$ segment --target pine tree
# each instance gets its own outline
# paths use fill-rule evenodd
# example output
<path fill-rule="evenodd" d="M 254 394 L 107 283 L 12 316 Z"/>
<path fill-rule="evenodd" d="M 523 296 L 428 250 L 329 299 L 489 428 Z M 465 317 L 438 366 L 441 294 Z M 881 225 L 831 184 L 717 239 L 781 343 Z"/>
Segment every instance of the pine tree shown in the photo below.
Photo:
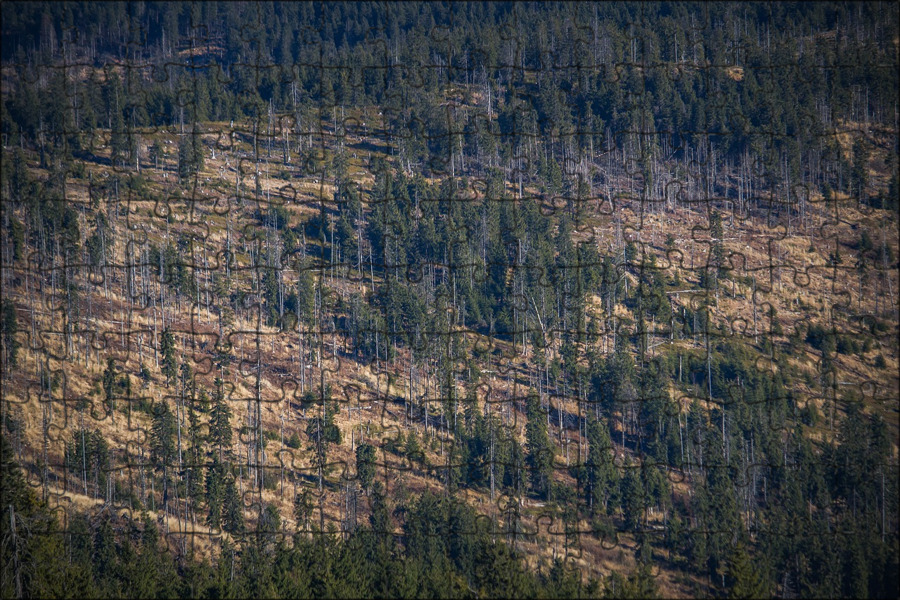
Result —
<path fill-rule="evenodd" d="M 208 509 L 206 522 L 212 529 L 217 530 L 222 524 L 223 503 L 225 494 L 225 468 L 219 461 L 218 456 L 213 455 L 211 466 L 207 470 L 205 482 L 206 501 Z"/>
<path fill-rule="evenodd" d="M 157 403 L 155 407 L 152 421 L 150 442 L 151 458 L 156 465 L 161 466 L 169 465 L 174 460 L 176 452 L 175 447 L 175 440 L 176 428 L 175 417 L 165 401 Z"/>
<path fill-rule="evenodd" d="M 410 463 L 415 463 L 424 464 L 425 460 L 425 456 L 420 443 L 418 437 L 414 431 L 410 431 L 406 437 L 403 447 L 403 451 Z"/>
<path fill-rule="evenodd" d="M 225 482 L 223 509 L 223 529 L 231 534 L 236 535 L 243 533 L 244 527 L 243 502 L 239 495 L 235 479 L 232 474 L 227 474 Z"/>
<path fill-rule="evenodd" d="M 309 522 L 313 512 L 313 506 L 311 497 L 308 489 L 304 489 L 301 493 L 295 495 L 293 503 L 293 517 L 295 521 L 295 526 L 297 531 L 309 529 Z"/>
<path fill-rule="evenodd" d="M 199 503 L 202 497 L 204 485 L 203 468 L 203 454 L 204 438 L 201 421 L 199 415 L 195 409 L 193 397 L 187 400 L 188 422 L 188 447 L 186 455 L 186 473 L 188 488 L 188 497 L 195 503 Z"/>
<path fill-rule="evenodd" d="M 658 591 L 657 584 L 650 565 L 639 563 L 636 569 L 626 578 L 615 572 L 606 579 L 603 598 L 628 599 L 647 599 L 657 597 Z"/>
<path fill-rule="evenodd" d="M 356 453 L 357 477 L 362 488 L 367 491 L 370 489 L 376 474 L 376 468 L 375 464 L 376 458 L 376 450 L 372 445 L 363 443 L 357 446 Z"/>
<path fill-rule="evenodd" d="M 0 521 L 0 596 L 5 598 L 42 597 L 61 597 L 71 591 L 80 578 L 75 567 L 70 567 L 62 544 L 63 536 L 59 532 L 56 518 L 36 496 L 14 459 L 13 449 L 5 434 L 0 439 L 0 497 L 2 501 L 3 517 Z"/>
<path fill-rule="evenodd" d="M 164 507 L 168 505 L 169 469 L 175 462 L 177 458 L 175 445 L 176 425 L 175 417 L 164 400 L 155 404 L 151 428 L 150 446 L 151 460 L 156 469 L 162 471 L 163 503 Z"/>
<path fill-rule="evenodd" d="M 712 211 L 710 215 L 710 225 L 709 234 L 711 238 L 707 268 L 701 272 L 701 286 L 709 290 L 715 289 L 722 274 L 725 257 L 723 240 L 724 236 L 724 230 L 721 216 L 718 211 Z"/>
<path fill-rule="evenodd" d="M 16 315 L 14 302 L 6 298 L 1 298 L 2 310 L 0 316 L 0 339 L 3 345 L 3 373 L 7 373 L 11 368 L 15 368 L 17 364 L 19 344 L 16 335 L 18 332 L 18 323 Z"/>
<path fill-rule="evenodd" d="M 178 147 L 177 161 L 177 170 L 179 181 L 182 185 L 187 185 L 195 174 L 199 171 L 202 158 L 202 151 L 199 150 L 199 136 L 193 133 L 187 136 L 181 136 Z"/>
<path fill-rule="evenodd" d="M 174 337 L 167 327 L 163 332 L 161 337 L 160 350 L 162 355 L 161 370 L 166 379 L 166 387 L 168 387 L 171 380 L 175 378 L 177 373 L 177 364 L 175 356 L 175 346 Z"/>
<path fill-rule="evenodd" d="M 588 448 L 588 456 L 586 464 L 587 474 L 587 483 L 586 496 L 592 512 L 597 513 L 600 509 L 607 510 L 609 498 L 617 484 L 618 478 L 613 459 L 613 448 L 606 423 L 597 419 L 593 415 L 589 415 L 587 426 Z"/>
<path fill-rule="evenodd" d="M 116 379 L 115 362 L 113 358 L 108 358 L 106 368 L 103 373 L 102 378 L 102 385 L 104 392 L 104 402 L 107 409 L 110 412 L 115 409 L 114 400 L 116 393 Z"/>
<path fill-rule="evenodd" d="M 302 264 L 298 273 L 297 290 L 297 315 L 301 322 L 305 324 L 310 324 L 314 318 L 315 312 L 315 305 L 316 285 L 308 264 Z"/>
<path fill-rule="evenodd" d="M 313 461 L 318 473 L 320 491 L 323 486 L 323 481 L 328 469 L 327 455 L 330 444 L 340 444 L 341 440 L 340 429 L 333 423 L 334 412 L 327 395 L 322 398 L 324 417 L 320 416 L 309 419 L 307 426 L 306 433 L 311 443 L 309 450 L 313 452 Z"/>
<path fill-rule="evenodd" d="M 125 159 L 129 154 L 129 150 L 128 137 L 125 130 L 125 123 L 120 110 L 113 109 L 110 136 L 110 148 L 111 154 L 110 159 L 113 165 L 118 166 L 124 165 Z"/>
<path fill-rule="evenodd" d="M 106 487 L 107 475 L 111 467 L 111 461 L 108 443 L 102 434 L 97 430 L 78 429 L 73 432 L 72 441 L 66 448 L 64 460 L 68 470 L 73 474 L 84 479 L 85 490 L 91 482 L 94 495 L 99 498 Z"/>
<path fill-rule="evenodd" d="M 639 468 L 631 464 L 630 460 L 626 460 L 625 466 L 626 470 L 625 474 L 621 482 L 621 493 L 624 522 L 625 528 L 632 531 L 640 527 L 644 508 L 644 493 Z"/>
<path fill-rule="evenodd" d="M 762 578 L 755 567 L 743 543 L 738 543 L 734 548 L 728 562 L 728 578 L 730 582 L 729 597 L 753 599 L 771 597 Z"/>
<path fill-rule="evenodd" d="M 224 383 L 220 378 L 216 378 L 214 383 L 216 390 L 214 394 L 209 424 L 209 439 L 212 449 L 216 451 L 219 461 L 230 459 L 233 432 L 230 422 L 231 416 L 231 410 L 224 396 Z"/>
<path fill-rule="evenodd" d="M 851 193 L 856 196 L 857 201 L 861 202 L 865 202 L 867 198 L 865 191 L 868 184 L 868 171 L 869 149 L 864 138 L 860 136 L 854 143 L 852 149 L 852 158 L 853 162 L 852 166 L 851 177 L 852 184 Z"/>
<path fill-rule="evenodd" d="M 274 535 L 277 534 L 281 527 L 281 516 L 277 506 L 273 503 L 266 503 L 261 507 L 257 531 L 257 535 L 261 536 L 259 542 L 265 547 L 271 544 L 274 539 Z"/>
<path fill-rule="evenodd" d="M 546 413 L 540 405 L 540 401 L 536 393 L 531 389 L 526 401 L 526 449 L 528 453 L 527 462 L 533 491 L 540 497 L 545 499 L 549 498 L 554 455 L 552 445 L 548 435 Z"/>
<path fill-rule="evenodd" d="M 199 173 L 203 168 L 205 163 L 201 132 L 198 125 L 195 123 L 192 129 L 191 135 L 190 158 L 190 163 L 191 173 L 194 174 Z"/>

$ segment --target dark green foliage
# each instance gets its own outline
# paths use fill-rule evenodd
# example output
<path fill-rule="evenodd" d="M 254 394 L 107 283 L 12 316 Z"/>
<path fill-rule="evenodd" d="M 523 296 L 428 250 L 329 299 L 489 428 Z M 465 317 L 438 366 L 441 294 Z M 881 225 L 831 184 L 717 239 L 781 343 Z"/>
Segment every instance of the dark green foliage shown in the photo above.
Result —
<path fill-rule="evenodd" d="M 150 446 L 151 460 L 157 468 L 164 468 L 172 466 L 176 461 L 177 456 L 175 445 L 176 425 L 175 418 L 166 401 L 155 403 L 150 440 Z"/>
<path fill-rule="evenodd" d="M 314 319 L 316 286 L 312 271 L 312 267 L 307 264 L 301 266 L 298 275 L 297 291 L 294 303 L 298 318 L 303 324 L 308 325 L 312 323 Z"/>
<path fill-rule="evenodd" d="M 526 401 L 526 449 L 528 453 L 527 460 L 532 490 L 541 498 L 549 498 L 551 483 L 551 473 L 553 468 L 554 450 L 547 431 L 547 417 L 546 412 L 541 406 L 537 393 L 531 392 Z"/>
<path fill-rule="evenodd" d="M 232 534 L 239 534 L 243 532 L 244 528 L 244 506 L 238 491 L 237 484 L 232 473 L 227 473 L 225 477 L 224 493 L 222 515 L 223 529 Z"/>
<path fill-rule="evenodd" d="M 0 594 L 3 598 L 24 597 L 59 597 L 67 593 L 94 593 L 76 567 L 68 562 L 56 518 L 37 497 L 26 481 L 19 467 L 13 458 L 13 450 L 5 434 L 0 439 L 0 497 L 3 503 L 3 517 L 0 521 Z"/>
<path fill-rule="evenodd" d="M 221 379 L 216 378 L 215 383 L 216 390 L 213 399 L 209 422 L 209 432 L 208 437 L 212 451 L 222 460 L 230 457 L 233 433 L 231 422 L 231 410 L 224 395 L 224 384 Z"/>
<path fill-rule="evenodd" d="M 329 397 L 323 397 L 319 401 L 321 413 L 309 419 L 307 425 L 306 434 L 310 442 L 309 450 L 313 453 L 313 462 L 318 474 L 320 490 L 322 487 L 324 478 L 332 466 L 328 461 L 328 449 L 333 444 L 340 444 L 341 440 L 340 430 L 334 422 L 335 408 Z"/>
<path fill-rule="evenodd" d="M 207 523 L 212 529 L 217 529 L 221 526 L 223 505 L 225 496 L 225 484 L 226 470 L 223 464 L 219 462 L 218 456 L 214 455 L 211 463 L 207 470 L 205 482 L 205 494 L 208 512 L 207 515 Z"/>
<path fill-rule="evenodd" d="M 403 446 L 403 453 L 411 463 L 424 464 L 425 458 L 423 450 L 418 437 L 414 431 L 410 431 L 405 438 L 405 442 Z"/>
<path fill-rule="evenodd" d="M 175 378 L 177 365 L 175 355 L 175 346 L 174 337 L 167 327 L 162 333 L 160 338 L 161 370 L 166 379 L 166 386 L 168 386 L 171 380 Z"/>
<path fill-rule="evenodd" d="M 807 329 L 806 342 L 818 350 L 826 354 L 830 354 L 834 352 L 836 348 L 835 336 L 831 330 L 824 326 L 812 322 Z"/>
<path fill-rule="evenodd" d="M 657 585 L 649 565 L 640 563 L 637 568 L 625 578 L 619 572 L 614 572 L 604 580 L 603 598 L 630 599 L 638 599 L 653 598 L 658 596 Z"/>
<path fill-rule="evenodd" d="M 295 496 L 293 503 L 293 517 L 298 530 L 309 528 L 309 521 L 313 511 L 312 499 L 309 490 L 304 490 Z"/>
<path fill-rule="evenodd" d="M 151 244 L 150 250 L 150 262 L 154 267 L 158 267 L 159 279 L 169 285 L 179 298 L 184 297 L 191 299 L 196 295 L 197 287 L 196 278 L 191 263 L 190 248 L 192 241 L 185 237 L 180 237 L 177 244 L 168 243 L 162 251 Z"/>
<path fill-rule="evenodd" d="M 771 596 L 766 585 L 743 545 L 739 544 L 733 550 L 728 566 L 728 578 L 730 583 L 729 598 L 763 599 Z"/>
<path fill-rule="evenodd" d="M 583 589 L 577 578 L 557 563 L 544 578 L 527 571 L 520 556 L 503 542 L 494 543 L 479 525 L 474 511 L 459 501 L 426 494 L 404 510 L 404 544 L 398 547 L 388 533 L 390 518 L 380 486 L 373 487 L 371 528 L 364 527 L 344 540 L 330 536 L 307 540 L 295 536 L 293 546 L 266 542 L 266 535 L 280 530 L 280 516 L 273 505 L 265 505 L 260 517 L 259 540 L 243 543 L 239 550 L 226 539 L 212 563 L 189 556 L 178 559 L 162 545 L 158 529 L 145 512 L 139 521 L 110 514 L 91 515 L 75 511 L 70 517 L 67 535 L 57 534 L 55 518 L 36 500 L 10 457 L 11 449 L 2 438 L 2 493 L 17 526 L 14 537 L 7 518 L 2 520 L 3 596 L 156 597 L 213 597 L 251 593 L 267 596 L 312 597 L 408 597 L 461 595 L 470 590 L 480 595 L 524 597 L 537 593 L 554 597 L 580 597 Z M 309 516 L 312 505 L 301 499 L 295 514 L 299 521 Z M 237 533 L 241 528 L 228 524 L 225 529 Z"/>
<path fill-rule="evenodd" d="M 204 162 L 204 155 L 200 132 L 197 129 L 197 125 L 194 125 L 190 133 L 186 135 L 182 135 L 179 140 L 177 159 L 177 171 L 180 182 L 184 185 L 191 183 L 192 178 L 202 169 Z"/>
<path fill-rule="evenodd" d="M 367 444 L 360 444 L 356 449 L 357 473 L 357 477 L 360 484 L 365 490 L 369 490 L 373 482 L 376 475 L 376 450 L 374 446 Z"/>
<path fill-rule="evenodd" d="M 587 426 L 588 448 L 588 458 L 586 464 L 586 472 L 587 483 L 585 490 L 587 503 L 593 513 L 606 512 L 609 499 L 617 486 L 618 476 L 613 460 L 614 452 L 606 423 L 602 422 L 591 415 L 588 419 Z"/>
<path fill-rule="evenodd" d="M 638 529 L 642 523 L 645 506 L 645 495 L 641 475 L 641 465 L 634 465 L 626 462 L 625 473 L 620 483 L 621 490 L 620 494 L 625 528 L 632 531 Z"/>
<path fill-rule="evenodd" d="M 866 188 L 868 184 L 868 169 L 869 149 L 864 139 L 860 136 L 854 143 L 852 149 L 852 155 L 853 165 L 851 173 L 851 191 L 857 197 L 860 202 L 865 202 L 867 198 L 866 193 Z"/>
<path fill-rule="evenodd" d="M 107 478 L 112 467 L 109 444 L 98 430 L 90 430 L 78 429 L 73 432 L 71 442 L 66 446 L 65 457 L 66 468 L 73 475 L 81 479 L 84 485 L 84 489 L 96 497 L 101 497 L 106 494 L 107 484 Z"/>
<path fill-rule="evenodd" d="M 301 441 L 299 436 L 297 432 L 293 432 L 290 436 L 285 442 L 285 445 L 293 449 L 299 449 L 301 445 Z"/>
<path fill-rule="evenodd" d="M 18 328 L 18 320 L 16 314 L 14 302 L 4 297 L 2 300 L 2 309 L 0 309 L 0 339 L 3 345 L 3 373 L 6 373 L 17 365 L 18 357 L 18 351 L 20 344 L 17 338 Z"/>
<path fill-rule="evenodd" d="M 118 392 L 117 388 L 118 380 L 115 367 L 115 361 L 111 358 L 107 360 L 107 365 L 102 376 L 102 385 L 104 393 L 104 402 L 107 406 L 107 410 L 111 411 L 115 409 L 115 398 Z"/>

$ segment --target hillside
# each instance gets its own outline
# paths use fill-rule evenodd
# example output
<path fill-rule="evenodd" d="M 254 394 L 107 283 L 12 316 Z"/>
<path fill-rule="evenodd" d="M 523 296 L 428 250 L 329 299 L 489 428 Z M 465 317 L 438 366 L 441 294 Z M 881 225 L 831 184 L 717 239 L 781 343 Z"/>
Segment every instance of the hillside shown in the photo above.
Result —
<path fill-rule="evenodd" d="M 869 4 L 854 39 L 834 43 L 833 5 L 788 17 L 766 50 L 747 32 L 741 66 L 720 67 L 646 44 L 589 53 L 616 53 L 682 71 L 679 78 L 657 77 L 643 62 L 614 60 L 579 73 L 539 68 L 545 50 L 580 66 L 579 47 L 562 43 L 576 12 L 528 7 L 516 19 L 548 22 L 518 57 L 528 67 L 504 68 L 505 35 L 460 62 L 480 21 L 476 7 L 396 9 L 401 30 L 385 34 L 385 47 L 418 48 L 454 65 L 450 75 L 398 66 L 373 83 L 368 61 L 337 75 L 304 71 L 305 46 L 274 50 L 290 19 L 280 4 L 251 41 L 232 30 L 240 8 L 145 8 L 129 17 L 147 23 L 145 45 L 129 46 L 109 31 L 98 48 L 67 41 L 40 4 L 13 20 L 4 3 L 2 225 L 4 466 L 14 459 L 24 471 L 29 510 L 50 511 L 62 532 L 87 531 L 85 595 L 118 595 L 131 588 L 128 558 L 168 548 L 180 583 L 196 568 L 206 588 L 264 595 L 486 595 L 527 590 L 551 595 L 742 595 L 890 595 L 897 578 L 897 437 L 899 424 L 897 127 L 887 113 L 897 94 L 875 84 L 886 72 L 878 59 L 859 68 L 857 86 L 871 86 L 865 110 L 851 82 L 798 81 L 768 88 L 765 54 L 838 63 L 884 37 L 894 42 L 881 58 L 896 61 L 896 30 Z M 362 61 L 372 41 L 358 31 L 335 34 L 330 25 L 317 31 L 336 65 Z M 676 16 L 643 13 L 643 37 L 691 35 L 691 8 Z M 4 596 L 19 596 L 20 552 L 4 523 Z M 254 44 L 269 46 L 280 74 L 253 75 L 244 60 Z M 590 30 L 623 43 L 629 19 L 610 10 Z M 375 25 L 376 13 L 337 4 L 314 9 L 324 22 L 346 12 Z M 446 12 L 448 37 L 421 35 L 423 15 Z M 723 35 L 720 19 L 749 27 L 747 18 L 723 8 L 708 20 Z M 16 45 L 43 48 L 42 64 L 17 61 Z M 634 78 L 650 98 L 678 97 L 662 110 L 636 99 Z M 119 567 L 100 569 L 103 544 L 119 549 Z M 831 557 L 821 535 L 839 530 L 841 550 Z M 220 580 L 237 559 L 243 587 Z M 416 575 L 378 580 L 387 563 Z M 153 70 L 176 58 L 182 64 L 164 81 Z M 798 49 L 793 27 L 812 32 L 808 50 Z M 188 22 L 206 24 L 207 45 L 191 36 Z M 719 55 L 725 41 L 701 42 L 701 55 Z M 313 579 L 290 580 L 291 560 Z M 750 114 L 753 103 L 766 105 L 779 116 Z M 733 118 L 738 106 L 748 107 L 741 133 Z M 108 6 L 81 18 L 103 23 Z M 331 563 L 313 566 L 319 543 Z M 173 10 L 175 40 L 163 34 Z M 766 126 L 785 130 L 766 141 Z"/>

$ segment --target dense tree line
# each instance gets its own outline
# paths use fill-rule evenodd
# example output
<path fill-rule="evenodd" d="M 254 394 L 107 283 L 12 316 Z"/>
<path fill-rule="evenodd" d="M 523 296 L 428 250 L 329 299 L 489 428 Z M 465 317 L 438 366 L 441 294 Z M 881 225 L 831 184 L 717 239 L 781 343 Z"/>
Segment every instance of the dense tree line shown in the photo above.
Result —
<path fill-rule="evenodd" d="M 7 517 L 2 521 L 3 597 L 247 597 L 467 597 L 496 596 L 572 598 L 586 596 L 652 593 L 656 588 L 648 572 L 585 584 L 559 561 L 541 575 L 524 568 L 523 556 L 493 534 L 471 508 L 459 501 L 428 493 L 393 511 L 379 484 L 372 490 L 370 523 L 345 537 L 331 531 L 284 535 L 277 510 L 267 510 L 268 520 L 253 533 L 220 540 L 220 551 L 213 561 L 192 553 L 174 553 L 162 538 L 156 523 L 145 512 L 138 519 L 111 511 L 72 512 L 63 531 L 55 516 L 27 485 L 5 437 L 0 440 L 2 451 L 2 489 Z M 395 530 L 391 514 L 402 514 L 402 526 Z"/>
<path fill-rule="evenodd" d="M 43 165 L 45 151 L 89 152 L 95 128 L 111 130 L 112 162 L 140 169 L 140 130 L 163 126 L 181 134 L 178 176 L 185 180 L 197 167 L 197 124 L 209 120 L 239 122 L 246 132 L 267 140 L 267 156 L 285 126 L 296 134 L 318 132 L 318 106 L 382 107 L 382 124 L 398 147 L 399 162 L 443 173 L 485 176 L 496 166 L 556 196 L 592 198 L 603 181 L 591 175 L 585 164 L 617 138 L 619 170 L 605 173 L 607 180 L 623 175 L 625 163 L 640 174 L 640 197 L 669 203 L 660 172 L 664 160 L 709 162 L 707 196 L 735 195 L 738 202 L 771 210 L 762 197 L 781 186 L 841 189 L 868 203 L 897 208 L 896 164 L 890 193 L 869 194 L 862 166 L 872 144 L 863 141 L 845 156 L 830 133 L 841 123 L 858 123 L 865 128 L 892 125 L 897 78 L 892 48 L 896 7 L 880 4 L 817 3 L 815 7 L 671 4 L 584 5 L 416 3 L 383 10 L 367 4 L 215 4 L 207 6 L 173 2 L 130 5 L 103 3 L 89 6 L 13 4 L 5 11 L 3 52 L 18 70 L 18 83 L 4 106 L 2 131 L 9 141 L 40 145 Z M 84 63 L 96 67 L 122 57 L 143 67 L 99 81 L 68 82 L 63 69 L 51 77 L 33 77 L 45 65 Z M 446 105 L 446 92 L 461 87 L 487 98 L 487 114 Z M 724 168 L 745 179 L 752 160 L 764 161 L 766 176 L 748 184 L 713 175 Z M 335 114 L 326 116 L 334 130 L 362 126 L 356 120 L 338 124 Z M 536 33 L 527 37 L 500 35 L 506 30 Z M 165 78 L 145 72 L 147 66 L 165 72 Z"/>

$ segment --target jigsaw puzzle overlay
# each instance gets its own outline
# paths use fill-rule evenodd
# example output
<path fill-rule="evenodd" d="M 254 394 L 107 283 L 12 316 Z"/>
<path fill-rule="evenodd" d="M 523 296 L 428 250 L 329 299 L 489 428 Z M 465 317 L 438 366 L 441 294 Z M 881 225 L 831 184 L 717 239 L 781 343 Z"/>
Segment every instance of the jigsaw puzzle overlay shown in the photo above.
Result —
<path fill-rule="evenodd" d="M 2 580 L 2 596 L 491 597 L 895 597 L 898 583 L 898 48 L 897 3 L 820 4 L 362 3 L 4 3 L 2 7 L 2 336 Z"/>

